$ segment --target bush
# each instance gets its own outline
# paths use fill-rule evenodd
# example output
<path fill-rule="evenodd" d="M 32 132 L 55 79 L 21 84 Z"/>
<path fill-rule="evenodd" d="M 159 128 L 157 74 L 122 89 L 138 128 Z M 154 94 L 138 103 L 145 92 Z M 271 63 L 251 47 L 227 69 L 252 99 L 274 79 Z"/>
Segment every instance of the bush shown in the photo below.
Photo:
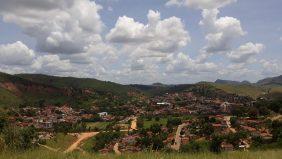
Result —
<path fill-rule="evenodd" d="M 38 136 L 38 135 L 35 128 L 33 127 L 21 128 L 14 126 L 8 126 L 4 128 L 3 135 L 4 142 L 7 147 L 8 148 L 12 150 L 24 150 L 37 146 Z"/>
<path fill-rule="evenodd" d="M 192 141 L 188 143 L 189 144 L 183 145 L 181 147 L 181 152 L 195 153 L 200 152 L 207 151 L 209 146 L 209 142 L 202 142 L 196 141 Z"/>
<path fill-rule="evenodd" d="M 121 135 L 121 133 L 119 132 L 107 132 L 103 133 L 99 133 L 99 134 L 95 136 L 95 142 L 93 148 L 94 151 L 98 151 L 104 148 L 107 144 L 120 137 Z"/>

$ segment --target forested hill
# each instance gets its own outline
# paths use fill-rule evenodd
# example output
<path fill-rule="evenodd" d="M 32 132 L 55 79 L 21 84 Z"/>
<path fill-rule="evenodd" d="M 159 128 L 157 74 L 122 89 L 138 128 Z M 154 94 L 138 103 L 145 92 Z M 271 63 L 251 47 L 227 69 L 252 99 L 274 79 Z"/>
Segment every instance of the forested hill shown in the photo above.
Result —
<path fill-rule="evenodd" d="M 128 92 L 137 91 L 132 87 L 111 82 L 96 80 L 97 79 L 82 78 L 64 77 L 60 77 L 37 74 L 25 74 L 11 75 L 4 73 L 0 73 L 0 106 L 14 106 L 22 104 L 27 104 L 34 105 L 38 104 L 43 101 L 49 104 L 61 104 L 86 105 L 91 105 L 91 103 L 97 99 L 104 98 L 108 98 L 116 96 L 120 98 L 125 100 L 128 96 Z"/>

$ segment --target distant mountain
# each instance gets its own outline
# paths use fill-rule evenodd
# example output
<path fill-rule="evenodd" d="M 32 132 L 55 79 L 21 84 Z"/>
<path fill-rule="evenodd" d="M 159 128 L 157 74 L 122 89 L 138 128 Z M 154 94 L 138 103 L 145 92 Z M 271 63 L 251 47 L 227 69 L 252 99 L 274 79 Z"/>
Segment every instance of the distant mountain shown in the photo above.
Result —
<path fill-rule="evenodd" d="M 218 79 L 214 82 L 217 84 L 224 84 L 239 85 L 247 85 L 252 84 L 248 81 L 244 81 L 240 82 L 238 81 L 224 80 Z"/>
<path fill-rule="evenodd" d="M 282 85 L 282 75 L 280 75 L 280 76 L 268 78 L 263 79 L 258 81 L 257 84 L 260 85 Z"/>

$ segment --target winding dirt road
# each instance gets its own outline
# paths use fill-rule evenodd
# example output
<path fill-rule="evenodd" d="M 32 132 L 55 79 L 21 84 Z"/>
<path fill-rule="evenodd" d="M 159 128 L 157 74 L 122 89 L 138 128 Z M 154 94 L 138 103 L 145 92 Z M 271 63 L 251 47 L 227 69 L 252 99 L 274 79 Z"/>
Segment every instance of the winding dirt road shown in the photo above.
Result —
<path fill-rule="evenodd" d="M 65 149 L 64 153 L 68 153 L 73 151 L 79 148 L 79 144 L 80 146 L 82 142 L 98 134 L 100 132 L 90 132 L 88 133 L 82 133 L 78 135 L 78 139 L 66 150 Z"/>
<path fill-rule="evenodd" d="M 230 120 L 231 118 L 231 116 L 225 116 L 224 119 L 229 129 L 232 133 L 236 133 L 236 130 L 233 128 L 232 128 Z"/>
<path fill-rule="evenodd" d="M 137 130 L 137 117 L 133 117 L 131 123 L 130 130 L 132 131 L 133 130 Z"/>
<path fill-rule="evenodd" d="M 119 150 L 119 143 L 116 143 L 113 148 L 114 151 L 116 155 L 121 155 L 121 152 Z"/>
<path fill-rule="evenodd" d="M 172 149 L 178 151 L 180 150 L 181 143 L 181 139 L 180 134 L 183 128 L 189 125 L 188 123 L 184 123 L 178 126 L 174 140 L 176 141 L 174 143 L 171 147 Z"/>

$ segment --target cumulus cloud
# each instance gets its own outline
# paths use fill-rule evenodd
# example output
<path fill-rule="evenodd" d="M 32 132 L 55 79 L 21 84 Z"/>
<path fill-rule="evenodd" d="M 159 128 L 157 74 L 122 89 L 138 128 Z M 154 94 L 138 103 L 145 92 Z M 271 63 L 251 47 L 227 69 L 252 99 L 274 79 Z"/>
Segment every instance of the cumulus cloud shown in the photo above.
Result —
<path fill-rule="evenodd" d="M 37 43 L 37 49 L 42 52 L 69 54 L 83 52 L 91 43 L 102 40 L 100 34 L 103 27 L 98 11 L 102 8 L 93 1 L 85 0 L 50 0 L 46 1 L 30 0 L 23 0 L 19 1 L 15 0 L 0 0 L 1 5 L 0 8 L 0 14 L 5 22 L 14 23 L 21 27 L 26 34 L 36 39 Z"/>
<path fill-rule="evenodd" d="M 186 6 L 197 9 L 214 9 L 223 7 L 229 4 L 238 1 L 236 0 L 169 0 L 166 4 L 166 6 L 174 6 L 172 5 L 181 6 Z"/>
<path fill-rule="evenodd" d="M 282 70 L 282 66 L 281 61 L 277 60 L 267 60 L 263 59 L 259 61 L 262 66 L 262 74 L 264 77 L 267 76 L 274 76 L 281 75 Z"/>
<path fill-rule="evenodd" d="M 191 40 L 188 31 L 186 31 L 184 25 L 180 19 L 176 17 L 172 17 L 167 19 L 161 20 L 160 13 L 150 10 L 147 16 L 148 20 L 148 24 L 144 24 L 137 22 L 132 18 L 126 16 L 120 17 L 117 21 L 115 26 L 106 37 L 107 40 L 111 42 L 116 43 L 127 45 L 132 45 L 138 53 L 138 48 L 143 50 L 139 52 L 151 52 L 168 53 L 177 51 L 180 48 L 186 46 L 189 41 Z"/>
<path fill-rule="evenodd" d="M 148 23 L 144 24 L 136 21 L 132 18 L 126 17 L 128 16 L 119 17 L 115 25 L 106 36 L 107 41 L 116 45 L 121 46 L 120 52 L 123 54 L 125 66 L 123 66 L 123 70 L 128 70 L 121 72 L 126 72 L 130 71 L 135 72 L 142 72 L 148 74 L 152 79 L 152 71 L 154 75 L 158 74 L 159 76 L 163 72 L 159 66 L 163 64 L 169 54 L 174 54 L 178 52 L 180 48 L 185 47 L 191 40 L 189 34 L 180 18 L 174 17 L 167 18 L 162 20 L 159 12 L 150 10 L 147 15 Z"/>
<path fill-rule="evenodd" d="M 34 51 L 30 49 L 24 44 L 20 41 L 18 41 L 12 44 L 0 45 L 0 64 L 9 65 L 31 65 L 35 57 L 35 55 Z"/>
<path fill-rule="evenodd" d="M 59 56 L 57 55 L 42 55 L 44 56 L 39 56 L 33 64 L 32 67 L 37 71 L 35 72 L 40 72 L 48 74 L 58 74 L 62 72 L 67 72 L 72 70 L 72 66 L 69 61 L 70 60 L 61 60 Z"/>
<path fill-rule="evenodd" d="M 176 55 L 171 55 L 171 61 L 169 65 L 167 66 L 166 71 L 169 73 L 181 73 L 192 74 L 196 74 L 206 72 L 212 72 L 217 70 L 217 65 L 213 63 L 209 62 L 204 63 L 200 63 L 195 60 L 194 60 L 187 55 L 183 53 L 180 53 Z"/>
<path fill-rule="evenodd" d="M 232 47 L 232 44 L 235 39 L 244 35 L 245 35 L 245 33 L 242 28 L 239 20 L 235 18 L 231 17 L 224 17 L 218 18 L 217 16 L 220 10 L 216 9 L 212 9 L 214 10 L 203 10 L 202 14 L 203 18 L 200 22 L 200 24 L 207 32 L 206 38 L 207 42 L 207 44 L 203 49 L 205 52 L 210 53 L 220 53 L 229 51 Z"/>
<path fill-rule="evenodd" d="M 264 48 L 264 45 L 262 44 L 256 43 L 258 44 L 254 44 L 250 42 L 241 46 L 235 50 L 230 52 L 227 56 L 229 57 L 232 62 L 239 63 L 244 63 L 250 60 L 251 60 L 252 57 L 262 52 Z"/>

